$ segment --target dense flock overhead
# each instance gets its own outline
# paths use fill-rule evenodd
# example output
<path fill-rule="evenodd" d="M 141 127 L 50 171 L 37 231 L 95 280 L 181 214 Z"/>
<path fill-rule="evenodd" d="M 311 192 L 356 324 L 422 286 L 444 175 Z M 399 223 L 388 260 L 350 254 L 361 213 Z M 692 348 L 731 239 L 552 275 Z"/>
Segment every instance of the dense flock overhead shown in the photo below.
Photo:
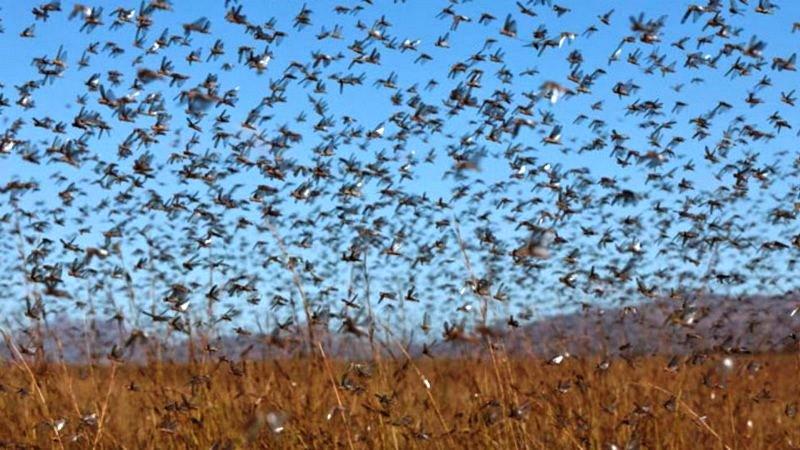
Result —
<path fill-rule="evenodd" d="M 619 307 L 634 315 L 638 304 L 669 299 L 675 310 L 663 326 L 690 328 L 706 316 L 693 302 L 703 295 L 791 294 L 797 287 L 800 152 L 796 131 L 798 8 L 792 1 L 710 0 L 697 3 L 523 0 L 516 2 L 347 0 L 342 2 L 146 1 L 113 5 L 54 1 L 33 6 L 3 5 L 0 111 L 0 209 L 3 328 L 16 332 L 23 353 L 41 351 L 38 330 L 80 318 L 119 330 L 104 350 L 114 359 L 126 358 L 138 343 L 154 336 L 264 336 L 273 345 L 320 331 L 368 338 L 393 333 L 423 342 L 474 341 L 555 313 L 578 309 Z"/>

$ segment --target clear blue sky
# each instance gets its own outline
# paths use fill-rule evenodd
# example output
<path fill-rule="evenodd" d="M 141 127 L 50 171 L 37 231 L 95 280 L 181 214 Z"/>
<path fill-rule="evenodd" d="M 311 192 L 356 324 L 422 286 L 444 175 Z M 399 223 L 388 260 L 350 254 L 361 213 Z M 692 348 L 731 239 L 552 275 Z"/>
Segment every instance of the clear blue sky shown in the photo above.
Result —
<path fill-rule="evenodd" d="M 776 111 L 794 125 L 798 110 L 780 102 L 780 93 L 797 87 L 797 72 L 768 70 L 773 57 L 787 57 L 797 50 L 800 33 L 792 33 L 792 24 L 800 19 L 800 2 L 782 1 L 774 15 L 754 14 L 754 0 L 744 14 L 727 20 L 738 36 L 697 47 L 697 38 L 714 32 L 703 27 L 709 16 L 679 24 L 688 2 L 592 1 L 560 2 L 572 10 L 559 18 L 547 5 L 532 6 L 539 15 L 533 18 L 520 14 L 514 2 L 470 2 L 452 5 L 457 12 L 473 19 L 450 32 L 450 20 L 436 17 L 449 1 L 375 2 L 357 16 L 334 14 L 335 2 L 308 2 L 313 24 L 299 31 L 291 26 L 302 1 L 242 2 L 248 20 L 257 24 L 276 17 L 277 28 L 289 34 L 280 44 L 268 45 L 274 59 L 261 75 L 236 63 L 236 48 L 247 44 L 260 53 L 266 46 L 223 19 L 226 9 L 222 1 L 205 0 L 194 2 L 175 1 L 174 12 L 154 14 L 155 22 L 144 41 L 147 49 L 163 29 L 182 35 L 181 24 L 205 17 L 211 19 L 211 35 L 193 34 L 189 47 L 175 45 L 151 55 L 131 46 L 136 32 L 130 24 L 111 32 L 109 14 L 118 3 L 104 5 L 104 25 L 88 33 L 79 31 L 80 20 L 68 20 L 71 1 L 45 22 L 37 21 L 33 40 L 20 38 L 19 33 L 34 22 L 28 2 L 5 2 L 2 11 L 4 34 L 0 35 L 3 92 L 13 103 L 1 113 L 6 126 L 19 117 L 27 122 L 19 136 L 44 149 L 53 140 L 52 134 L 32 126 L 32 119 L 47 116 L 70 123 L 77 109 L 74 98 L 87 91 L 84 82 L 96 72 L 118 98 L 126 94 L 138 67 L 157 68 L 164 56 L 174 62 L 174 70 L 191 76 L 183 87 L 170 87 L 160 81 L 146 86 L 137 99 L 160 91 L 172 116 L 170 133 L 149 150 L 157 164 L 166 164 L 174 131 L 181 130 L 179 150 L 191 134 L 176 96 L 211 73 L 219 74 L 220 91 L 237 88 L 239 100 L 235 108 L 222 106 L 210 109 L 196 150 L 218 152 L 223 161 L 231 152 L 223 146 L 214 149 L 210 131 L 214 117 L 226 108 L 233 132 L 292 62 L 308 63 L 313 50 L 346 57 L 321 70 L 321 78 L 337 73 L 367 74 L 363 87 L 347 87 L 341 95 L 334 80 L 326 80 L 328 94 L 320 96 L 293 82 L 286 92 L 288 101 L 263 112 L 274 117 L 261 128 L 271 137 L 283 123 L 305 137 L 285 154 L 301 162 L 311 162 L 311 148 L 321 141 L 310 129 L 318 118 L 310 109 L 308 95 L 324 99 L 332 116 L 351 116 L 368 131 L 386 122 L 386 136 L 399 131 L 386 119 L 398 109 L 390 103 L 391 91 L 374 87 L 373 82 L 394 72 L 402 89 L 417 83 L 422 100 L 446 110 L 441 101 L 464 76 L 448 79 L 450 66 L 481 50 L 487 37 L 497 41 L 481 53 L 503 52 L 503 63 L 482 62 L 482 88 L 476 91 L 480 101 L 499 88 L 513 95 L 513 105 L 526 104 L 522 93 L 538 91 L 545 81 L 568 83 L 570 51 L 581 51 L 583 73 L 604 69 L 589 95 L 578 95 L 555 103 L 538 102 L 535 121 L 548 112 L 563 126 L 562 147 L 544 146 L 540 138 L 553 127 L 545 124 L 498 144 L 486 143 L 490 154 L 481 161 L 480 172 L 469 172 L 465 181 L 474 191 L 509 177 L 512 172 L 502 152 L 510 145 L 530 146 L 537 163 L 525 169 L 535 172 L 548 163 L 565 173 L 569 168 L 590 168 L 592 178 L 615 177 L 623 187 L 646 192 L 673 208 L 686 202 L 687 193 L 651 191 L 645 165 L 619 166 L 608 149 L 580 153 L 576 149 L 596 136 L 587 126 L 594 118 L 606 122 L 596 135 L 607 137 L 613 129 L 631 138 L 625 145 L 642 153 L 653 149 L 638 117 L 626 115 L 626 107 L 636 100 L 662 102 L 664 115 L 653 120 L 676 120 L 673 128 L 663 132 L 662 145 L 678 134 L 686 139 L 660 172 L 676 169 L 674 185 L 684 178 L 692 182 L 699 199 L 708 200 L 720 185 L 731 186 L 731 174 L 713 178 L 725 163 L 710 166 L 703 158 L 704 146 L 713 147 L 736 115 L 771 131 L 766 118 Z M 624 265 L 629 256 L 612 248 L 598 249 L 595 238 L 582 237 L 580 227 L 614 228 L 615 243 L 623 247 L 640 240 L 646 249 L 638 273 L 649 284 L 658 283 L 658 269 L 702 274 L 708 267 L 690 265 L 669 241 L 686 226 L 676 223 L 667 240 L 657 242 L 653 227 L 631 236 L 612 222 L 600 223 L 603 212 L 618 220 L 629 215 L 648 221 L 653 215 L 649 200 L 630 207 L 590 205 L 558 231 L 571 243 L 537 271 L 522 271 L 507 261 L 487 265 L 481 258 L 486 252 L 475 242 L 476 216 L 488 210 L 495 233 L 508 246 L 518 245 L 527 233 L 502 218 L 508 213 L 494 203 L 503 196 L 514 201 L 542 197 L 542 208 L 552 210 L 556 197 L 551 191 L 533 189 L 548 176 L 542 171 L 472 204 L 453 200 L 454 210 L 441 216 L 459 219 L 477 272 L 495 277 L 494 287 L 504 284 L 513 301 L 493 304 L 492 318 L 531 308 L 545 314 L 583 301 L 603 302 L 588 292 L 565 288 L 559 279 L 570 270 L 561 262 L 569 247 L 583 250 L 588 265 Z M 380 290 L 404 293 L 414 285 L 423 302 L 405 307 L 414 319 L 426 308 L 448 315 L 458 306 L 477 303 L 477 298 L 457 288 L 467 279 L 449 227 L 437 231 L 390 206 L 380 214 L 388 220 L 387 237 L 403 228 L 410 236 L 405 249 L 445 236 L 451 241 L 447 254 L 429 267 L 417 268 L 373 253 L 372 302 Z M 407 192 L 448 199 L 460 181 L 442 176 L 452 165 L 445 148 L 475 130 L 476 112 L 470 111 L 446 120 L 442 133 L 409 140 L 389 167 L 399 169 L 408 158 L 422 160 L 432 148 L 437 156 L 434 164 L 416 164 L 412 177 L 391 187 Z M 241 255 L 231 272 L 260 278 L 261 305 L 244 304 L 243 297 L 230 296 L 217 306 L 218 313 L 232 306 L 265 324 L 273 293 L 289 297 L 293 290 L 284 271 L 259 268 L 265 257 L 251 249 L 256 240 L 267 240 L 266 253 L 278 253 L 271 236 L 239 231 L 234 239 L 214 242 L 212 253 L 232 262 L 226 255 Z M 58 170 L 87 193 L 75 203 L 93 206 L 109 194 L 93 184 L 95 162 L 76 169 L 62 165 L 30 165 L 15 154 L 0 158 L 0 185 L 12 179 L 38 179 L 43 189 L 25 198 L 27 208 L 37 200 L 54 207 L 64 186 L 54 186 L 47 177 Z M 781 179 L 762 192 L 754 186 L 746 198 L 722 213 L 720 219 L 739 213 L 744 235 L 788 240 L 798 231 L 794 223 L 768 224 L 768 210 L 780 206 L 795 180 Z M 749 77 L 724 76 L 736 56 L 720 58 L 717 69 L 683 67 L 687 52 L 715 55 L 725 43 L 747 43 L 754 35 L 766 42 L 764 71 Z M 348 67 L 353 53 L 345 47 L 367 35 L 356 24 L 371 26 L 383 15 L 392 24 L 386 32 L 399 42 L 419 39 L 419 51 L 392 51 L 370 43 L 381 52 L 381 64 Z M 18 95 L 14 87 L 38 76 L 30 59 L 54 55 L 63 44 L 69 66 L 62 78 L 33 92 L 36 107 L 26 111 L 13 104 Z M 116 147 L 134 127 L 151 126 L 153 119 L 141 119 L 135 124 L 120 123 L 96 103 L 97 93 L 90 93 L 87 108 L 99 111 L 113 127 L 109 137 L 89 138 L 90 148 L 103 161 L 116 162 L 127 171 L 144 149 L 137 149 L 133 158 L 117 162 Z M 142 294 L 134 307 L 115 300 L 131 316 L 160 298 L 170 282 L 198 280 L 194 313 L 201 317 L 207 270 L 165 269 L 172 278 L 150 283 L 143 274 L 134 274 L 137 286 L 153 288 L 155 295 Z M 783 130 L 774 140 L 745 144 L 734 149 L 731 162 L 747 151 L 759 152 L 759 166 L 775 162 L 782 171 L 788 170 L 797 146 L 796 130 Z M 616 63 L 607 62 L 623 37 L 631 34 L 629 17 L 643 12 L 649 20 L 668 15 L 659 44 L 627 43 Z M 779 268 L 766 275 L 784 275 L 777 282 L 765 284 L 756 279 L 733 290 L 781 292 L 794 287 L 785 253 L 769 253 L 766 265 Z M 166 198 L 177 191 L 200 192 L 206 201 L 213 197 L 202 183 L 179 184 L 170 165 L 144 186 Z M 163 214 L 135 214 L 134 225 L 153 224 L 178 247 L 188 238 L 185 215 L 170 222 Z M 351 276 L 348 265 L 334 264 L 325 269 L 326 281 L 310 288 L 312 297 L 322 305 L 320 290 L 333 285 L 341 290 L 330 297 L 337 311 Z M 316 218 L 315 208 L 329 209 L 341 201 L 328 196 L 310 206 L 294 202 L 288 195 L 300 182 L 293 178 L 282 190 L 284 213 Z M 369 162 L 381 148 L 391 155 L 393 143 L 381 138 L 360 149 L 360 138 L 351 145 L 341 145 L 335 156 Z M 103 212 L 87 217 L 94 230 L 75 240 L 82 245 L 102 245 L 104 232 L 127 215 L 110 216 Z M 538 26 L 545 26 L 553 37 L 562 32 L 575 32 L 575 39 L 539 54 L 527 45 Z M 717 115 L 704 141 L 693 140 L 694 126 L 688 120 L 710 112 L 722 100 L 734 107 Z M 88 43 L 115 42 L 126 51 L 114 59 L 105 52 L 91 56 L 90 66 L 79 71 L 77 63 Z M 346 239 L 328 246 L 322 242 L 309 249 L 291 249 L 312 261 L 336 261 Z M 242 183 L 235 196 L 246 198 L 257 184 L 273 184 L 251 169 L 224 181 L 225 188 Z M 675 74 L 642 74 L 651 51 L 665 56 L 665 66 L 675 62 Z M 734 270 L 759 253 L 757 248 L 716 262 L 720 270 Z M 773 84 L 756 92 L 765 102 L 752 108 L 743 101 L 764 74 Z M 122 241 L 127 266 L 133 264 L 142 240 L 128 235 Z M 614 84 L 630 80 L 640 86 L 638 93 L 621 99 L 611 92 Z M 509 12 L 518 20 L 518 37 L 510 38 L 497 33 Z M 319 41 L 314 35 L 337 24 L 342 26 L 345 39 Z M 215 39 L 224 40 L 226 54 L 215 61 L 204 63 Z M 301 239 L 300 228 L 287 221 L 279 227 L 288 243 Z M 50 238 L 72 238 L 78 226 L 69 224 L 49 230 Z M 96 300 L 123 295 L 124 285 L 116 280 Z M 502 85 L 493 74 L 503 66 L 515 74 L 512 84 Z M 240 215 L 258 220 L 257 209 L 226 215 L 229 231 Z M 120 87 L 108 86 L 106 71 L 119 70 L 124 76 Z M 376 198 L 381 186 L 371 179 L 363 188 L 366 200 Z M 203 63 L 188 64 L 184 56 L 201 47 Z M 435 48 L 435 41 L 449 31 L 450 49 Z M 20 305 L 15 294 L 1 309 L 19 312 Z M 477 22 L 484 10 L 498 18 L 486 26 Z M 625 62 L 628 54 L 640 49 L 639 67 Z M 621 289 L 609 299 L 640 300 Z M 613 8 L 610 26 L 602 25 L 597 17 Z M 517 218 L 531 220 L 539 210 L 533 205 Z M 669 44 L 689 35 L 685 52 Z M 422 51 L 433 58 L 425 64 L 414 63 Z M 79 130 L 69 127 L 63 139 L 79 137 Z M 86 288 L 79 281 L 67 280 L 77 293 Z M 309 118 L 303 125 L 293 121 L 304 110 Z M 682 111 L 670 113 L 677 100 L 687 104 Z M 692 173 L 681 170 L 690 159 L 697 167 Z M 5 256 L 5 268 L 16 264 L 14 254 Z M 222 62 L 232 62 L 233 71 L 219 71 Z M 538 75 L 519 76 L 527 68 L 537 68 Z M 437 79 L 439 86 L 426 92 L 428 80 Z M 590 105 L 603 101 L 603 111 L 592 111 Z M 579 114 L 588 116 L 583 124 L 573 124 Z M 589 36 L 583 33 L 592 24 L 598 30 Z M 139 8 L 139 2 L 120 2 L 130 8 Z M 789 156 L 775 156 L 781 149 L 790 151 Z M 130 62 L 140 54 L 144 58 L 134 66 Z M 453 279 L 450 272 L 463 274 L 464 279 Z M 343 228 L 340 238 L 353 231 Z M 624 289 L 636 289 L 634 280 Z M 72 209 L 67 217 L 82 214 Z M 732 287 L 713 286 L 723 292 Z"/>

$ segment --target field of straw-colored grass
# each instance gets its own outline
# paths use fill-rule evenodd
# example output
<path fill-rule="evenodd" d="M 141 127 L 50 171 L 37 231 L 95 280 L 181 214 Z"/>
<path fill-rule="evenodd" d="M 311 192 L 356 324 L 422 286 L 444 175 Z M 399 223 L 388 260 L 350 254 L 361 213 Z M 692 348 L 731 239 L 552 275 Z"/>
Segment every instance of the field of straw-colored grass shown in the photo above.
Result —
<path fill-rule="evenodd" d="M 140 449 L 194 448 L 390 448 L 628 449 L 800 448 L 800 420 L 798 416 L 800 357 L 787 355 L 712 355 L 705 359 L 686 358 L 676 361 L 655 357 L 605 361 L 570 357 L 557 364 L 544 360 L 506 358 L 498 352 L 481 359 L 384 359 L 359 364 L 315 357 L 239 363 L 220 361 L 182 365 L 155 363 L 139 366 L 122 363 L 80 367 L 9 360 L 0 371 L 0 448 L 117 448 Z"/>

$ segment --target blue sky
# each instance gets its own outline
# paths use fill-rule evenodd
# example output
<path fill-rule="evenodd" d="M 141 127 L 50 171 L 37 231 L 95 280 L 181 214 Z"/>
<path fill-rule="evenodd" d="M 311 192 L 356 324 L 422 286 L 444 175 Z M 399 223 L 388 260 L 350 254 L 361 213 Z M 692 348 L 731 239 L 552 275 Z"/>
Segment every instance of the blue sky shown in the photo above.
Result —
<path fill-rule="evenodd" d="M 240 123 L 292 61 L 308 63 L 312 50 L 347 56 L 323 70 L 323 74 L 367 74 L 363 87 L 346 87 L 341 95 L 335 82 L 327 80 L 328 94 L 323 96 L 332 115 L 354 117 L 367 131 L 385 122 L 387 136 L 398 131 L 387 119 L 397 108 L 390 103 L 390 91 L 374 87 L 373 82 L 394 72 L 402 89 L 417 84 L 422 98 L 437 106 L 460 79 L 447 79 L 452 65 L 483 49 L 486 38 L 496 39 L 482 54 L 504 53 L 503 64 L 485 63 L 479 99 L 498 89 L 507 89 L 521 105 L 524 91 L 537 91 L 546 80 L 567 84 L 568 54 L 579 49 L 584 60 L 582 71 L 605 70 L 588 95 L 575 96 L 553 104 L 537 103 L 537 116 L 548 112 L 564 126 L 561 148 L 542 145 L 540 132 L 549 132 L 550 126 L 522 132 L 511 141 L 486 146 L 491 154 L 481 160 L 481 172 L 467 173 L 465 183 L 474 189 L 508 178 L 512 171 L 502 153 L 509 145 L 529 146 L 537 165 L 525 169 L 540 173 L 472 204 L 455 201 L 451 217 L 461 222 L 478 273 L 490 273 L 513 294 L 513 302 L 493 304 L 493 318 L 530 308 L 546 314 L 582 302 L 610 302 L 562 287 L 558 280 L 567 270 L 555 257 L 535 274 L 485 263 L 473 232 L 480 227 L 471 208 L 492 212 L 492 224 L 503 242 L 518 243 L 526 232 L 507 222 L 493 202 L 503 196 L 516 200 L 537 196 L 552 205 L 553 193 L 533 191 L 548 175 L 539 169 L 548 163 L 563 173 L 572 168 L 589 167 L 592 177 L 614 177 L 631 190 L 648 190 L 645 166 L 619 167 L 607 150 L 579 153 L 576 148 L 594 137 L 585 125 L 572 124 L 579 114 L 606 122 L 601 135 L 616 130 L 631 137 L 627 145 L 643 152 L 650 148 L 645 131 L 637 125 L 643 119 L 625 114 L 625 108 L 636 99 L 662 101 L 665 115 L 656 119 L 677 121 L 665 135 L 687 137 L 663 171 L 677 168 L 676 182 L 688 178 L 703 198 L 722 184 L 730 185 L 730 175 L 713 178 L 723 165 L 709 165 L 703 161 L 704 145 L 712 146 L 738 114 L 767 128 L 766 117 L 777 111 L 792 124 L 797 120 L 797 110 L 779 102 L 779 93 L 797 86 L 797 72 L 765 71 L 773 85 L 757 92 L 766 102 L 751 108 L 743 102 L 762 74 L 732 78 L 724 75 L 735 57 L 721 58 L 717 70 L 683 68 L 686 52 L 716 53 L 722 44 L 719 39 L 698 49 L 695 38 L 713 32 L 701 29 L 709 16 L 681 25 L 679 20 L 689 2 L 561 2 L 572 10 L 558 19 L 551 9 L 538 4 L 536 18 L 520 15 L 514 2 L 466 2 L 452 7 L 473 20 L 450 32 L 450 21 L 435 17 L 449 2 L 376 2 L 357 16 L 334 14 L 335 2 L 309 2 L 313 24 L 298 31 L 291 22 L 304 3 L 291 1 L 242 3 L 249 21 L 261 24 L 275 16 L 278 28 L 290 34 L 279 44 L 268 45 L 274 59 L 261 75 L 236 63 L 236 48 L 248 44 L 260 52 L 266 47 L 223 19 L 226 9 L 222 1 L 175 2 L 174 12 L 154 14 L 155 23 L 144 40 L 146 49 L 164 29 L 182 35 L 181 24 L 205 17 L 211 19 L 211 35 L 193 34 L 189 47 L 174 46 L 150 55 L 131 46 L 136 30 L 129 25 L 110 31 L 112 4 L 105 5 L 105 25 L 88 33 L 79 31 L 80 21 L 67 18 L 72 3 L 64 2 L 63 11 L 36 25 L 35 39 L 21 39 L 18 32 L 34 22 L 28 2 L 5 2 L 2 11 L 4 32 L 0 52 L 4 96 L 16 101 L 15 86 L 36 77 L 32 57 L 53 56 L 63 44 L 69 67 L 62 78 L 34 92 L 35 108 L 25 111 L 15 105 L 2 111 L 3 120 L 24 119 L 28 124 L 20 134 L 24 139 L 53 141 L 51 135 L 29 125 L 33 119 L 48 115 L 69 124 L 77 109 L 75 98 L 86 91 L 84 82 L 94 73 L 120 70 L 125 81 L 112 89 L 117 97 L 127 94 L 137 67 L 157 68 L 164 56 L 173 61 L 175 70 L 191 77 L 182 88 L 157 82 L 146 86 L 137 99 L 161 91 L 171 117 L 171 133 L 182 130 L 179 138 L 169 134 L 150 150 L 157 164 L 166 164 L 172 140 L 184 142 L 191 134 L 176 96 L 181 90 L 201 82 L 211 71 L 219 76 L 220 90 L 238 89 L 238 106 L 211 108 L 203 126 L 210 131 L 212 118 L 226 109 L 232 125 Z M 424 298 L 421 303 L 396 307 L 416 319 L 425 308 L 449 316 L 457 306 L 478 305 L 475 297 L 458 289 L 435 289 L 435 285 L 463 285 L 463 281 L 441 273 L 462 272 L 459 253 L 452 250 L 432 267 L 415 268 L 373 254 L 373 295 L 382 290 L 405 292 L 414 285 Z M 437 156 L 434 164 L 416 164 L 411 178 L 392 187 L 408 192 L 448 200 L 461 181 L 442 177 L 452 164 L 445 149 L 474 130 L 475 113 L 447 119 L 444 133 L 411 139 L 392 164 L 398 170 L 403 161 L 420 160 L 432 149 Z M 241 255 L 235 272 L 261 277 L 263 303 L 254 307 L 233 296 L 216 308 L 218 312 L 232 306 L 256 317 L 272 316 L 268 300 L 274 295 L 295 296 L 287 274 L 259 268 L 264 256 L 251 251 L 254 241 L 265 240 L 268 254 L 278 252 L 272 238 L 245 230 L 229 241 L 214 242 L 212 255 Z M 87 192 L 76 204 L 94 205 L 109 194 L 92 183 L 94 162 L 77 169 L 58 165 L 30 165 L 14 154 L 0 159 L 0 185 L 12 179 L 39 179 L 42 190 L 25 198 L 27 207 L 39 200 L 56 206 L 60 187 L 47 180 L 57 170 Z M 746 43 L 753 35 L 767 42 L 764 58 L 787 57 L 798 49 L 791 25 L 800 17 L 800 4 L 784 0 L 774 15 L 752 13 L 727 20 L 741 34 L 723 42 Z M 261 128 L 269 135 L 285 124 L 304 135 L 303 141 L 286 152 L 288 158 L 311 162 L 311 148 L 321 141 L 310 130 L 317 118 L 309 109 L 309 90 L 293 83 L 286 92 L 287 100 L 266 112 L 274 117 Z M 742 214 L 741 224 L 758 225 L 744 233 L 789 238 L 797 231 L 793 224 L 769 225 L 766 214 L 791 187 L 793 180 L 784 178 L 763 191 L 755 189 L 723 214 Z M 392 23 L 387 32 L 399 40 L 420 40 L 419 51 L 381 51 L 381 65 L 348 68 L 352 53 L 345 48 L 366 32 L 355 28 L 359 21 L 369 28 L 382 16 Z M 150 118 L 128 125 L 110 118 L 110 112 L 96 104 L 97 93 L 90 93 L 87 108 L 99 110 L 113 126 L 110 137 L 90 138 L 90 147 L 102 160 L 129 169 L 133 158 L 117 162 L 116 147 L 135 127 L 152 125 Z M 630 34 L 629 17 L 641 13 L 652 19 L 668 14 L 659 45 L 626 44 L 618 62 L 607 63 L 623 37 Z M 590 252 L 599 251 L 580 236 L 580 226 L 594 225 L 603 211 L 616 218 L 630 216 L 652 217 L 650 202 L 626 208 L 617 206 L 590 210 L 563 228 L 576 247 Z M 796 151 L 796 130 L 784 130 L 771 141 L 736 148 L 732 153 L 760 152 L 758 162 L 787 169 L 792 158 L 774 156 L 781 150 Z M 668 243 L 648 243 L 639 274 L 649 281 L 660 267 L 697 273 L 707 269 L 682 262 L 679 250 L 657 255 Z M 427 230 L 408 213 L 391 213 L 391 208 L 381 213 L 395 226 L 408 229 L 411 237 L 405 248 L 445 235 L 452 239 L 452 231 Z M 204 184 L 179 184 L 170 165 L 144 185 L 166 198 L 177 191 L 208 193 Z M 173 223 L 162 215 L 137 214 L 133 223 L 161 226 L 166 239 L 179 246 L 188 236 L 186 217 Z M 553 34 L 575 32 L 575 40 L 539 54 L 527 45 L 534 29 L 545 26 Z M 793 288 L 785 254 L 769 254 L 769 260 L 785 277 L 768 287 L 755 279 L 738 289 L 781 292 Z M 137 285 L 155 290 L 123 308 L 133 317 L 164 293 L 169 280 L 148 281 L 146 275 L 134 275 Z M 721 100 L 733 104 L 732 110 L 718 114 L 705 141 L 693 140 L 690 119 L 710 112 Z M 392 154 L 392 142 L 380 139 L 363 149 L 342 144 L 335 157 L 368 162 L 380 149 Z M 76 239 L 82 245 L 102 245 L 101 231 L 116 225 L 126 215 L 110 216 L 103 213 L 86 218 L 95 230 Z M 340 202 L 332 197 L 312 205 L 294 203 L 287 195 L 300 182 L 283 187 L 283 210 L 302 218 Z M 96 41 L 102 46 L 112 40 L 126 50 L 121 56 L 91 55 L 91 66 L 78 71 L 77 62 L 88 43 Z M 676 74 L 643 75 L 641 68 L 651 50 L 666 55 L 666 64 L 675 63 Z M 201 47 L 203 62 L 216 38 L 225 41 L 226 54 L 214 62 L 190 65 L 182 58 Z M 227 179 L 222 187 L 243 184 L 237 195 L 248 195 L 254 186 L 267 182 L 254 170 Z M 331 270 L 326 284 L 341 288 L 333 297 L 337 310 L 351 275 L 345 265 Z M 318 244 L 310 249 L 292 249 L 312 261 L 332 260 L 341 252 Z M 531 67 L 539 70 L 535 76 L 519 77 L 504 87 L 493 75 L 502 65 L 517 74 Z M 622 100 L 610 91 L 615 83 L 629 80 L 641 86 L 638 93 Z M 518 20 L 518 38 L 504 37 L 497 32 L 509 12 Z M 122 240 L 127 263 L 131 265 L 142 239 L 130 236 Z M 182 273 L 164 269 L 178 279 L 208 283 L 206 270 Z M 314 35 L 342 24 L 345 39 L 319 41 Z M 200 134 L 198 148 L 227 155 L 225 146 L 214 148 L 210 132 Z M 637 238 L 616 230 L 619 245 L 652 239 L 653 229 Z M 287 222 L 279 227 L 286 241 L 300 240 L 299 228 Z M 685 202 L 684 194 L 651 192 L 672 206 Z M 50 229 L 51 237 L 72 238 L 76 225 Z M 720 271 L 742 265 L 740 257 L 724 258 L 716 262 Z M 102 290 L 110 299 L 126 290 L 116 281 Z M 368 199 L 385 187 L 369 180 L 363 188 Z M 591 256 L 597 264 L 627 257 L 609 250 L 609 256 Z M 636 48 L 642 51 L 639 68 L 624 61 Z M 476 22 L 483 11 L 489 11 L 498 19 L 486 26 Z M 450 49 L 435 48 L 434 43 L 449 30 Z M 598 16 L 614 8 L 609 27 L 599 23 Z M 689 35 L 685 53 L 669 44 Z M 3 310 L 19 312 L 19 303 L 12 297 Z M 695 161 L 696 171 L 685 174 L 681 168 L 689 160 Z M 413 62 L 422 51 L 434 58 L 423 64 Z M 669 113 L 677 100 L 687 104 L 680 113 Z M 423 88 L 432 77 L 441 84 L 429 92 Z M 225 61 L 235 64 L 230 72 L 218 70 Z M 326 302 L 314 287 L 312 295 L 321 306 Z M 309 118 L 305 124 L 294 121 L 304 110 Z M 603 111 L 592 111 L 591 104 L 603 101 Z M 598 30 L 589 36 L 583 33 L 593 23 Z M 80 136 L 77 129 L 69 129 L 66 138 Z M 257 219 L 257 210 L 241 212 Z M 141 62 L 133 66 L 130 61 L 141 54 Z M 14 256 L 8 255 L 6 266 L 14 265 Z M 119 3 L 137 9 L 139 2 Z M 397 314 L 387 309 L 387 321 Z M 87 289 L 76 282 L 76 292 Z"/>

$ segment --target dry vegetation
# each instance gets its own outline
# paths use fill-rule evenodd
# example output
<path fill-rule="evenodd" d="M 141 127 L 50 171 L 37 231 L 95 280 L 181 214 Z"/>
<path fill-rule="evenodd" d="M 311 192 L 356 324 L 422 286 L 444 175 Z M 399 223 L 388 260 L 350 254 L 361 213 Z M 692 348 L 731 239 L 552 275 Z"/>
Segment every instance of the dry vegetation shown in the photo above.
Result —
<path fill-rule="evenodd" d="M 0 408 L 5 416 L 0 422 L 2 448 L 386 448 L 734 448 L 797 448 L 800 444 L 800 418 L 796 414 L 799 386 L 789 382 L 800 368 L 797 355 L 715 355 L 670 361 L 659 357 L 606 361 L 569 357 L 560 362 L 532 359 L 508 359 L 500 349 L 483 359 L 384 358 L 361 364 L 311 357 L 255 362 L 212 361 L 188 365 L 119 363 L 74 367 L 63 364 L 22 364 L 21 359 L 6 362 L 0 378 Z"/>

